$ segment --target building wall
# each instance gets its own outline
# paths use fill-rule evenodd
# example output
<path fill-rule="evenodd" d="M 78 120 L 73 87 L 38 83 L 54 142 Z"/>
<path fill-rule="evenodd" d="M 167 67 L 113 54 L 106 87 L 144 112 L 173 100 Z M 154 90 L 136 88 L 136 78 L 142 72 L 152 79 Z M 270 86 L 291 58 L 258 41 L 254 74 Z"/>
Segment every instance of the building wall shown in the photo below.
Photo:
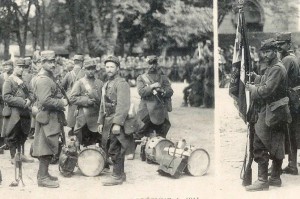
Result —
<path fill-rule="evenodd" d="M 278 32 L 282 32 L 287 31 L 292 32 L 296 32 L 300 31 L 299 22 L 299 11 L 298 7 L 299 3 L 299 0 L 286 0 L 281 2 L 281 8 L 285 8 L 292 7 L 296 9 L 298 9 L 298 11 L 286 13 L 278 14 L 279 13 L 274 13 L 270 8 L 270 4 L 265 2 L 264 0 L 247 0 L 250 1 L 254 1 L 258 2 L 261 7 L 262 10 L 263 8 L 264 23 L 263 32 L 267 33 Z M 233 12 L 230 13 L 226 15 L 218 31 L 221 34 L 230 34 L 235 33 L 235 24 L 232 22 L 235 17 L 233 16 L 235 16 Z"/>

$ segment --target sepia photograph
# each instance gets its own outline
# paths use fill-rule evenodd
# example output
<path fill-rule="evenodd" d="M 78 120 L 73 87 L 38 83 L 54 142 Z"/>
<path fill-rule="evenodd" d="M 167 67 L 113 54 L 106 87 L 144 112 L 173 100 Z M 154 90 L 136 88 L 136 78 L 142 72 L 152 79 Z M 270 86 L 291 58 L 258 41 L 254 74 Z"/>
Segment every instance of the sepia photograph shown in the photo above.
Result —
<path fill-rule="evenodd" d="M 290 198 L 295 197 L 300 181 L 298 174 L 297 150 L 300 146 L 299 139 L 300 128 L 299 123 L 299 88 L 300 83 L 299 66 L 300 55 L 299 50 L 300 41 L 299 10 L 299 1 L 289 0 L 285 1 L 251 0 L 239 0 L 237 1 L 218 1 L 218 76 L 219 84 L 216 90 L 216 113 L 219 121 L 218 125 L 220 136 L 220 164 L 219 169 L 221 183 L 219 188 L 224 198 L 248 198 Z"/>
<path fill-rule="evenodd" d="M 215 110 L 214 29 L 213 0 L 34 0 L 0 0 L 0 132 L 0 195 L 4 198 L 52 198 L 157 199 L 190 198 L 197 199 L 205 197 L 216 198 L 216 180 Z M 234 45 L 234 34 L 237 24 L 233 23 L 231 28 L 227 25 L 233 21 L 226 14 L 231 14 L 229 6 L 224 4 L 224 19 L 220 26 L 228 35 L 222 47 Z M 247 127 L 242 121 L 240 127 L 245 135 Z M 226 78 L 230 78 L 229 73 L 225 74 L 221 81 L 227 82 Z M 282 22 L 282 28 L 293 26 Z M 256 23 L 264 26 L 265 19 Z M 269 31 L 272 23 L 268 22 Z M 236 180 L 232 174 L 231 180 Z"/>

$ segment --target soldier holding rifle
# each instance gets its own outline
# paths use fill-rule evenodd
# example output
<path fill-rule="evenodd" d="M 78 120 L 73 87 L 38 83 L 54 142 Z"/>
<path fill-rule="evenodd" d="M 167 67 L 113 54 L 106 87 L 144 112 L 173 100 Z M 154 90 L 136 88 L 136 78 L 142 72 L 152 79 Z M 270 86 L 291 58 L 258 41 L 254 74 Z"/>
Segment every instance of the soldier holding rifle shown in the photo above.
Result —
<path fill-rule="evenodd" d="M 137 113 L 139 117 L 145 124 L 143 128 L 139 133 L 146 135 L 152 134 L 154 130 L 158 136 L 159 135 L 165 138 L 167 134 L 171 125 L 168 116 L 168 111 L 171 111 L 171 96 L 173 95 L 173 91 L 170 83 L 166 75 L 162 74 L 160 69 L 158 66 L 158 61 L 156 56 L 148 56 L 147 60 L 149 68 L 147 73 L 140 75 L 137 79 L 137 84 L 138 92 L 141 97 L 141 101 L 139 105 L 138 113 Z"/>
<path fill-rule="evenodd" d="M 254 85 L 247 83 L 245 88 L 250 91 L 251 99 L 255 100 L 259 107 L 258 110 L 258 119 L 255 125 L 255 130 L 253 147 L 254 159 L 258 164 L 258 180 L 253 184 L 245 187 L 247 191 L 257 191 L 268 190 L 270 186 L 281 186 L 282 183 L 280 178 L 282 162 L 285 154 L 284 145 L 284 140 L 285 132 L 287 129 L 287 123 L 291 121 L 291 117 L 288 106 L 287 87 L 287 72 L 281 61 L 277 57 L 277 44 L 275 39 L 269 39 L 262 42 L 261 51 L 267 62 L 267 68 L 264 74 L 261 76 L 254 73 L 251 74 L 252 78 L 255 78 Z M 269 159 L 273 159 L 273 167 L 271 176 L 268 180 L 268 169 Z"/>

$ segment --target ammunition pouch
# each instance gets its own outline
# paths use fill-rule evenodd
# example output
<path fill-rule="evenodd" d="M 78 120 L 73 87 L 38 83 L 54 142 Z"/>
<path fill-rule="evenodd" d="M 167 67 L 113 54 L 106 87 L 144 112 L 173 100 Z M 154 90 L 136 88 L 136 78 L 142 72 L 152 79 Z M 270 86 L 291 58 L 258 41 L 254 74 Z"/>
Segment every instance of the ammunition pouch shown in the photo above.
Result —
<path fill-rule="evenodd" d="M 2 116 L 5 117 L 10 117 L 12 113 L 11 107 L 10 107 L 6 105 L 5 105 L 2 111 Z"/>
<path fill-rule="evenodd" d="M 48 124 L 50 119 L 49 114 L 50 113 L 46 110 L 41 110 L 43 111 L 39 111 L 36 115 L 36 121 L 40 123 L 40 124 L 44 124 L 44 125 Z"/>

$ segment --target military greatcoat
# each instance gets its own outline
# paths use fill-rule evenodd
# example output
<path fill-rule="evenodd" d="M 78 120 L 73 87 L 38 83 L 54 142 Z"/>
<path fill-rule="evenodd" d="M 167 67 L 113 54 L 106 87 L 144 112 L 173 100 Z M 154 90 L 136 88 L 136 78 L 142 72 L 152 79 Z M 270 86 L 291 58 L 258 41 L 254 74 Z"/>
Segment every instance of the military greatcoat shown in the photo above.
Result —
<path fill-rule="evenodd" d="M 150 86 L 150 84 L 157 82 L 161 83 L 161 88 L 166 91 L 165 92 L 164 98 L 169 98 L 173 95 L 173 91 L 171 87 L 171 85 L 167 77 L 167 76 L 159 74 L 152 74 L 146 73 L 145 75 L 147 76 L 150 81 L 150 83 L 147 82 L 143 76 L 144 75 L 140 75 L 137 79 L 137 84 L 138 92 L 141 97 L 141 101 L 139 105 L 138 114 L 139 117 L 142 121 L 149 115 L 152 123 L 158 125 L 164 123 L 165 119 L 168 119 L 168 112 L 166 106 L 162 103 L 153 95 L 153 91 Z"/>
<path fill-rule="evenodd" d="M 284 137 L 285 135 L 282 129 L 286 129 L 284 127 L 276 128 L 272 128 L 266 125 L 265 118 L 266 120 L 266 105 L 278 100 L 287 96 L 286 90 L 287 88 L 287 75 L 286 70 L 281 61 L 276 58 L 268 66 L 263 76 L 256 76 L 255 82 L 259 83 L 256 88 L 251 94 L 252 99 L 257 101 L 259 105 L 258 120 L 255 126 L 255 132 L 259 138 L 263 143 L 269 151 L 270 155 L 279 159 L 283 159 L 285 154 L 284 145 Z"/>
<path fill-rule="evenodd" d="M 84 70 L 76 66 L 75 66 L 72 71 L 68 72 L 64 78 L 63 79 L 61 85 L 62 83 L 62 86 L 66 91 L 69 97 L 72 90 L 72 88 L 75 83 L 76 82 L 85 75 Z M 75 112 L 77 108 L 77 106 L 72 104 L 68 106 L 67 117 L 67 119 L 68 127 L 72 128 L 74 127 L 76 122 L 76 118 L 74 115 Z"/>
<path fill-rule="evenodd" d="M 50 73 L 45 71 L 41 71 L 36 77 L 35 82 L 33 82 L 33 89 L 36 96 L 36 100 L 35 104 L 41 112 L 43 109 L 47 114 L 49 119 L 46 124 L 42 124 L 36 120 L 35 131 L 35 135 L 33 145 L 33 156 L 40 156 L 58 154 L 59 137 L 59 133 L 61 133 L 63 129 L 63 124 L 65 123 L 65 119 L 63 111 L 64 110 L 64 106 L 61 94 L 57 85 L 55 82 L 54 77 Z"/>
<path fill-rule="evenodd" d="M 71 103 L 77 106 L 78 106 L 78 112 L 76 118 L 76 122 L 74 130 L 75 132 L 79 130 L 86 124 L 90 131 L 95 132 L 97 132 L 97 128 L 98 126 L 97 122 L 99 114 L 99 111 L 101 99 L 101 92 L 103 85 L 102 81 L 98 79 L 93 78 L 91 79 L 86 78 L 88 77 L 83 77 L 78 81 L 74 84 L 73 88 L 70 94 L 70 99 Z M 95 100 L 94 104 L 92 105 L 88 104 L 88 99 L 92 99 Z"/>
<path fill-rule="evenodd" d="M 8 137 L 17 123 L 20 121 L 21 123 L 22 131 L 26 134 L 28 134 L 30 129 L 30 113 L 29 109 L 25 108 L 26 101 L 25 100 L 27 97 L 23 90 L 19 87 L 17 81 L 16 83 L 15 78 L 22 81 L 19 83 L 23 83 L 23 82 L 20 78 L 15 76 L 16 75 L 10 75 L 5 81 L 3 85 L 3 89 L 2 96 L 4 101 L 11 110 L 11 115 L 3 118 L 3 121 L 2 132 L 4 136 Z"/>
<path fill-rule="evenodd" d="M 122 127 L 120 135 L 118 135 L 118 140 L 122 145 L 122 149 L 125 150 L 127 149 L 130 143 L 129 136 L 125 134 L 124 129 L 124 123 L 127 118 L 130 107 L 130 88 L 128 83 L 121 77 L 117 76 L 112 80 L 108 80 L 108 82 L 104 85 L 103 89 L 105 96 L 105 100 L 101 101 L 98 123 L 103 126 L 102 139 L 102 144 L 105 149 L 107 148 L 107 142 L 109 138 L 113 124 L 117 124 Z"/>

